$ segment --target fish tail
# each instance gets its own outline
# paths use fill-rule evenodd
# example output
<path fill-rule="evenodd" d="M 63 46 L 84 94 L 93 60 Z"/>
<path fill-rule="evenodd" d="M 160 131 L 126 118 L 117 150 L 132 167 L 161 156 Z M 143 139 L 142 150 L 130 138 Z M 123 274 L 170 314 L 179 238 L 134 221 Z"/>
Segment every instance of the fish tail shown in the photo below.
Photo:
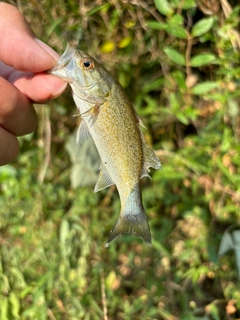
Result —
<path fill-rule="evenodd" d="M 144 208 L 142 208 L 140 212 L 137 214 L 128 213 L 128 212 L 121 213 L 113 229 L 110 234 L 108 239 L 104 247 L 108 247 L 110 243 L 111 242 L 116 238 L 123 235 L 134 235 L 134 236 L 142 238 L 144 242 L 150 245 L 151 245 L 151 236 L 146 214 Z"/>

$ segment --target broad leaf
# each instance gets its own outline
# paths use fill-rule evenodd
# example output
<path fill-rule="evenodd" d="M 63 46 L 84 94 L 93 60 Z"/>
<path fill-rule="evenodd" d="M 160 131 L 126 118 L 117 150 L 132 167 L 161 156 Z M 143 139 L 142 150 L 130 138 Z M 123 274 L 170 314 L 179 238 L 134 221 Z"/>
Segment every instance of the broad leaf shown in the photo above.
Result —
<path fill-rule="evenodd" d="M 166 24 L 165 23 L 161 23 L 157 21 L 153 20 L 148 20 L 150 21 L 146 21 L 147 26 L 152 29 L 155 30 L 164 30 L 166 28 Z"/>
<path fill-rule="evenodd" d="M 204 34 L 209 31 L 212 27 L 214 22 L 214 18 L 211 17 L 209 18 L 202 19 L 199 21 L 193 26 L 191 34 L 192 34 L 192 37 L 198 37 Z"/>
<path fill-rule="evenodd" d="M 161 14 L 166 15 L 171 15 L 173 11 L 170 6 L 167 0 L 154 0 L 155 5 L 157 9 Z"/>
<path fill-rule="evenodd" d="M 176 64 L 184 66 L 185 64 L 185 59 L 184 55 L 180 53 L 176 50 L 172 48 L 168 47 L 167 47 L 163 49 L 164 53 L 169 57 L 169 59 L 176 63 Z"/>
<path fill-rule="evenodd" d="M 187 34 L 184 28 L 178 25 L 173 23 L 169 23 L 166 28 L 166 31 L 174 37 L 177 38 L 183 39 L 187 39 Z"/>
<path fill-rule="evenodd" d="M 192 88 L 192 93 L 198 95 L 207 93 L 219 86 L 220 85 L 216 82 L 206 81 L 207 82 L 203 82 L 198 84 Z"/>
<path fill-rule="evenodd" d="M 193 67 L 199 67 L 205 65 L 206 65 L 213 62 L 213 61 L 217 59 L 216 58 L 213 54 L 201 54 L 197 55 L 193 57 L 192 58 L 190 62 L 190 65 Z"/>

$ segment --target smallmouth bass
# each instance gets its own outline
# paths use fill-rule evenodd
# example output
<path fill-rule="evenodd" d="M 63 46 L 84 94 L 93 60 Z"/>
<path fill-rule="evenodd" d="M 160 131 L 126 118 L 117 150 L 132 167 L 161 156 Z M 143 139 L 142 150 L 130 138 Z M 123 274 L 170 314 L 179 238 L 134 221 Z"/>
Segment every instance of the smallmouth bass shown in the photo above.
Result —
<path fill-rule="evenodd" d="M 140 179 L 144 177 L 150 177 L 148 172 L 151 167 L 155 169 L 160 169 L 161 165 L 159 160 L 153 151 L 147 145 L 139 127 L 142 123 L 135 111 L 129 99 L 121 86 L 106 69 L 99 64 L 96 60 L 86 53 L 68 46 L 55 67 L 47 72 L 51 74 L 59 77 L 68 82 L 72 89 L 73 98 L 82 118 L 77 135 L 77 143 L 82 143 L 91 136 L 95 144 L 101 159 L 101 163 L 99 177 L 95 187 L 94 192 L 102 190 L 114 184 L 116 185 L 121 201 L 121 209 L 119 217 L 106 243 L 106 248 L 112 240 L 122 235 L 133 235 L 137 237 L 141 237 L 146 243 L 151 244 L 151 236 L 145 211 L 142 202 Z"/>

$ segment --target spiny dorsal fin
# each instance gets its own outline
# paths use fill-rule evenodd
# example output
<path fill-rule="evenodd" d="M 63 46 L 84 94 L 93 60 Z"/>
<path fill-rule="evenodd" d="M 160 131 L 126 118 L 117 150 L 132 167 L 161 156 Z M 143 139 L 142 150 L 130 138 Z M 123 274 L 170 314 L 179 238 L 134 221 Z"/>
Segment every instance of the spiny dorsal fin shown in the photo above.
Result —
<path fill-rule="evenodd" d="M 146 129 L 147 129 L 146 126 L 145 126 L 140 118 L 136 112 L 136 117 L 138 122 L 140 126 Z"/>

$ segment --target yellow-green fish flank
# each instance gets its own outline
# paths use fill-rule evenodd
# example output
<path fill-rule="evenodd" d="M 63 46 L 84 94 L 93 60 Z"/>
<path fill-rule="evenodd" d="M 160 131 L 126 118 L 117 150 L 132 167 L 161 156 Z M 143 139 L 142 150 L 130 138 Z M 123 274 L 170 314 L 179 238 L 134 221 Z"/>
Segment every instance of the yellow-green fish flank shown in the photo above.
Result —
<path fill-rule="evenodd" d="M 76 50 L 69 46 L 59 60 L 57 66 L 48 72 L 61 78 L 69 83 L 72 88 L 73 98 L 80 113 L 82 119 L 77 136 L 77 142 L 82 143 L 91 136 L 99 153 L 101 159 L 100 174 L 94 190 L 96 192 L 112 185 L 115 184 L 118 190 L 121 202 L 121 211 L 115 226 L 111 232 L 108 240 L 106 246 L 118 236 L 132 234 L 143 239 L 147 243 L 151 244 L 151 236 L 145 211 L 142 204 L 140 179 L 145 176 L 149 177 L 148 173 L 150 166 L 158 170 L 161 166 L 160 161 L 152 150 L 147 146 L 139 127 L 142 124 L 135 111 L 131 103 L 120 84 L 114 79 L 112 75 L 93 58 L 84 52 Z"/>

